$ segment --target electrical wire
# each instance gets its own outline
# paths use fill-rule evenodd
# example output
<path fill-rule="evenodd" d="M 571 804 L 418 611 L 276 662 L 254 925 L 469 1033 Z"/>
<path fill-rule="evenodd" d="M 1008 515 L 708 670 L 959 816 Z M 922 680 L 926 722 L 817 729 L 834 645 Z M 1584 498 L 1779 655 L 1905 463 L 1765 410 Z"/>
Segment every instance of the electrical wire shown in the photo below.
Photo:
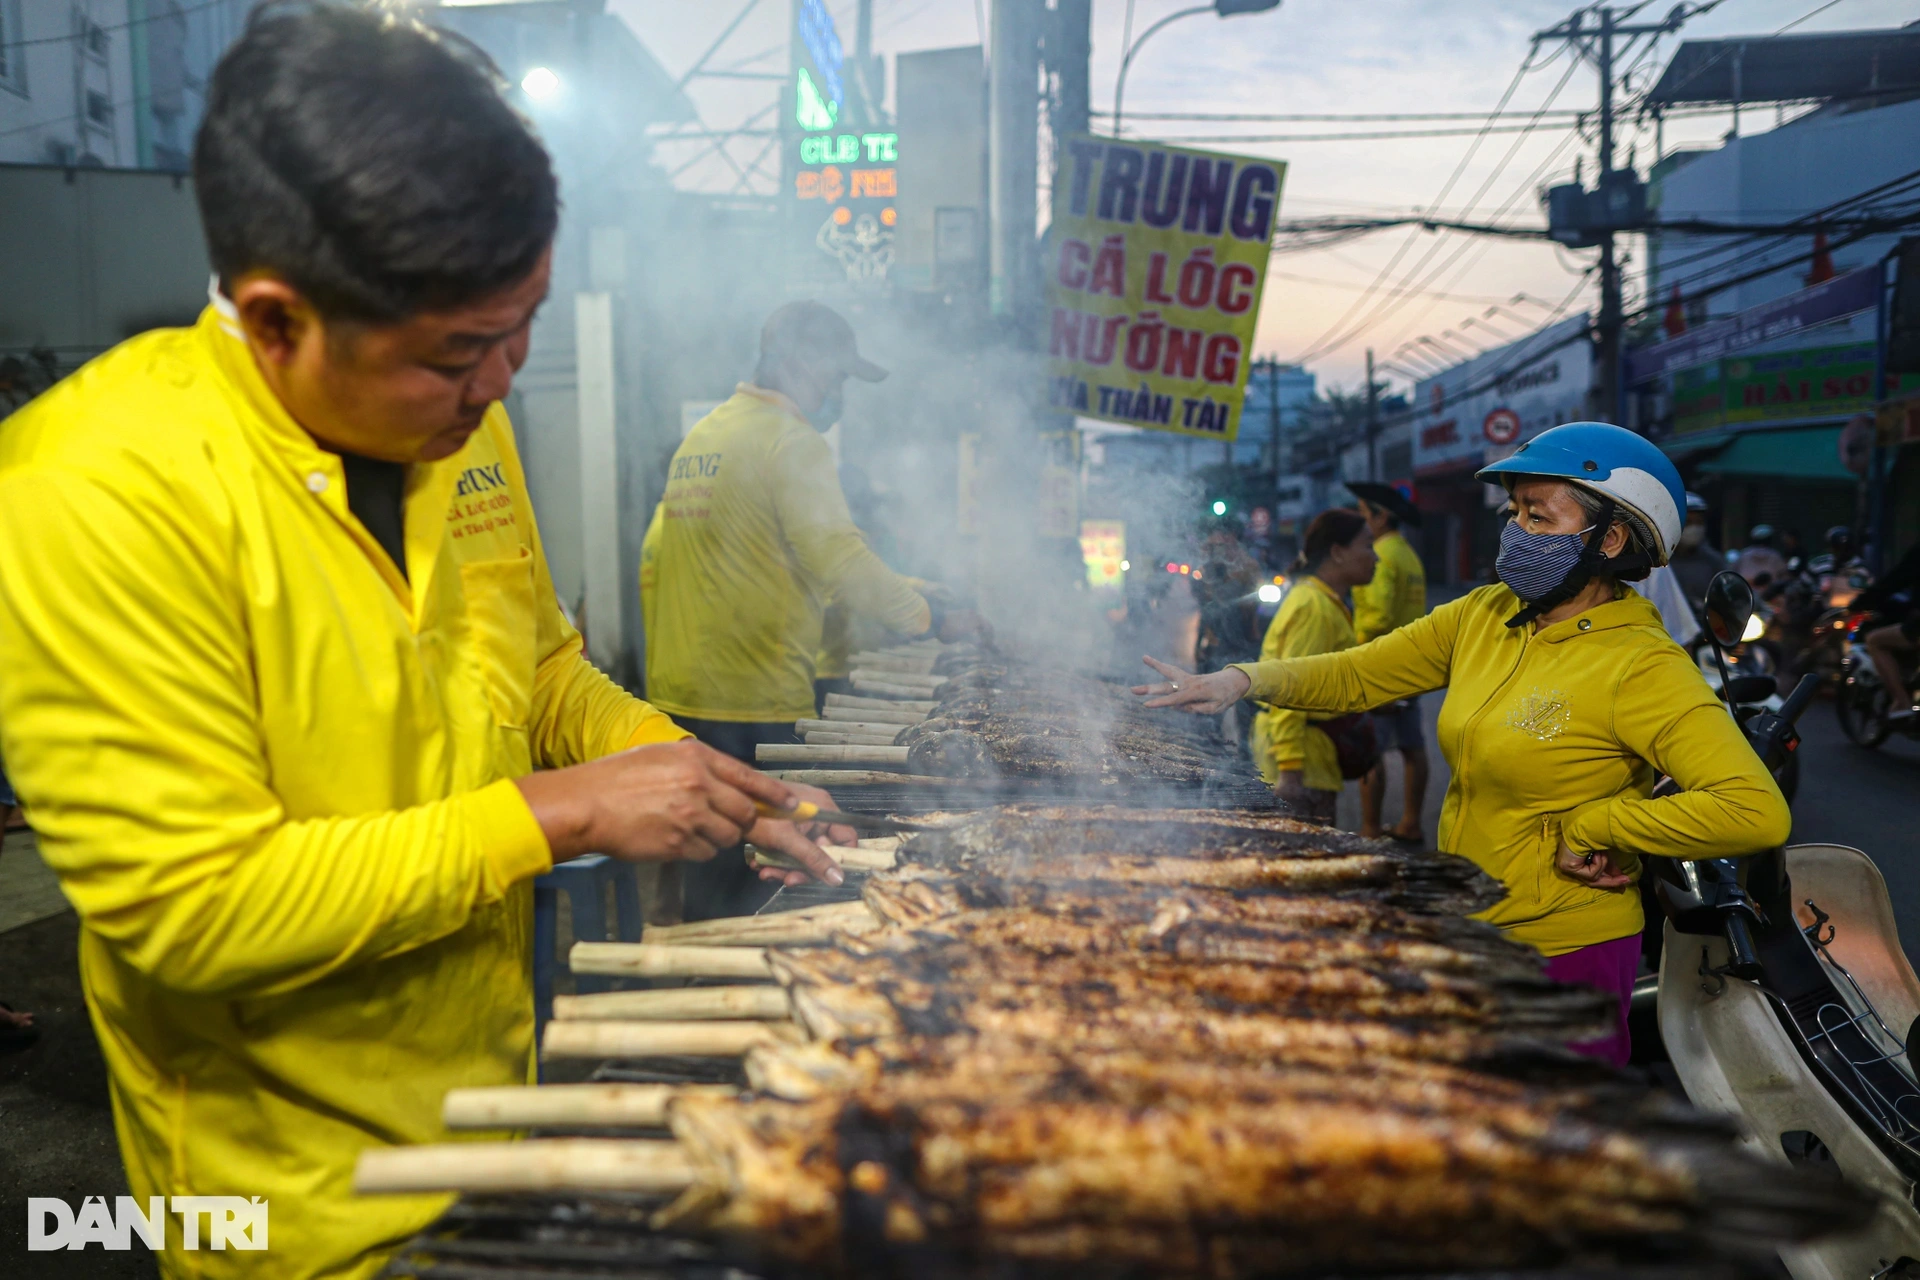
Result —
<path fill-rule="evenodd" d="M 1228 134 L 1159 135 L 1148 140 L 1173 145 L 1200 143 L 1278 144 L 1344 141 L 1371 141 L 1471 136 L 1482 137 L 1494 134 L 1536 133 L 1538 126 L 1530 124 L 1488 126 L 1477 129 L 1460 127 L 1423 130 L 1400 130 L 1288 135 Z M 1578 127 L 1578 122 L 1570 121 L 1547 128 L 1572 130 Z M 1130 135 L 1129 141 L 1141 140 Z"/>
<path fill-rule="evenodd" d="M 1418 229 L 1410 233 L 1364 291 L 1319 338 L 1310 343 L 1300 362 L 1318 355 L 1320 347 L 1356 313 L 1362 309 L 1391 274 L 1419 237 Z M 1534 51 L 1530 50 L 1517 69 L 1512 79 L 1486 120 L 1487 127 L 1491 129 L 1533 67 Z M 1436 208 L 1445 199 L 1479 148 L 1484 136 L 1473 141 L 1430 205 Z"/>
<path fill-rule="evenodd" d="M 1301 364 L 1344 346 L 1379 320 L 1404 306 L 1404 301 L 1390 298 L 1379 306 L 1374 307 L 1362 320 L 1336 337 L 1334 335 L 1338 327 L 1359 308 L 1350 308 L 1345 317 L 1297 359 Z M 1468 209 L 1473 209 L 1505 169 L 1526 139 L 1524 132 L 1511 146 L 1468 203 Z M 1418 262 L 1400 278 L 1398 287 L 1405 287 L 1413 284 L 1415 278 L 1439 251 L 1444 240 L 1436 239 L 1427 249 Z M 1570 80 L 1579 65 L 1578 61 L 1570 59 L 1567 69 L 1537 110 L 1542 112 L 1549 109 Z M 1473 153 L 1471 148 L 1468 157 L 1464 158 L 1442 193 L 1442 199 L 1460 174 Z M 1388 270 L 1397 263 L 1400 255 L 1396 255 Z M 1499 107 L 1504 108 L 1506 102 L 1504 98 Z"/>

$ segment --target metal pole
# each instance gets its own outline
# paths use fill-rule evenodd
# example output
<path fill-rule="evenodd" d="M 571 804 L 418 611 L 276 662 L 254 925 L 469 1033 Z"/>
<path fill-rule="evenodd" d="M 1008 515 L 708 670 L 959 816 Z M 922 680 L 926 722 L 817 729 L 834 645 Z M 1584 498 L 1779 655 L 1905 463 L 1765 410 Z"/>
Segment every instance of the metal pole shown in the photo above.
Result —
<path fill-rule="evenodd" d="M 1040 297 L 1037 216 L 1040 45 L 1045 11 L 1041 0 L 998 0 L 992 11 L 992 59 L 990 65 L 989 168 L 992 229 L 990 295 L 994 312 L 1011 318 L 1024 334 L 1032 320 Z"/>
<path fill-rule="evenodd" d="M 1620 341 L 1623 324 L 1620 270 L 1617 263 L 1614 235 L 1610 223 L 1602 233 L 1600 248 L 1601 296 L 1597 353 L 1600 411 L 1609 421 L 1621 421 Z M 1600 87 L 1599 152 L 1599 192 L 1605 201 L 1614 169 L 1614 138 L 1613 60 L 1614 10 L 1606 5 L 1600 8 L 1598 63 Z"/>
<path fill-rule="evenodd" d="M 1871 541 L 1867 568 L 1876 575 L 1881 573 L 1888 559 L 1885 550 L 1887 520 L 1886 475 L 1888 450 L 1879 439 L 1876 414 L 1876 430 L 1868 474 L 1868 525 Z M 1885 400 L 1887 392 L 1887 336 L 1889 317 L 1887 274 L 1887 263 L 1898 261 L 1898 247 L 1878 263 L 1879 274 L 1875 316 L 1875 358 L 1873 396 L 1876 407 Z"/>
<path fill-rule="evenodd" d="M 1213 5 L 1207 4 L 1176 11 L 1152 25 L 1125 51 L 1116 82 L 1114 106 L 1114 136 L 1118 138 L 1122 134 L 1121 122 L 1125 80 L 1133 57 L 1149 38 L 1163 28 L 1178 19 L 1202 13 L 1213 12 Z"/>
<path fill-rule="evenodd" d="M 1278 381 L 1279 363 L 1276 356 L 1268 360 L 1267 367 L 1269 386 L 1269 420 L 1272 466 L 1275 478 L 1276 490 L 1281 472 L 1281 423 L 1278 399 Z"/>
<path fill-rule="evenodd" d="M 1378 423 L 1378 385 L 1375 378 L 1375 361 L 1373 348 L 1366 351 L 1366 408 L 1367 480 L 1372 481 L 1379 479 L 1376 455 L 1376 442 Z"/>

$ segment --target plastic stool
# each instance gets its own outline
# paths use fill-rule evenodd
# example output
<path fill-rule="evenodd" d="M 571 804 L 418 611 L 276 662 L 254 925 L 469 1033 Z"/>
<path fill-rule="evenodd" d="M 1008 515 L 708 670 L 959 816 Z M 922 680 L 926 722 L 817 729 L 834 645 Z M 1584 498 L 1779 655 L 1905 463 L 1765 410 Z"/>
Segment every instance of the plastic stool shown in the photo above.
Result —
<path fill-rule="evenodd" d="M 564 892 L 569 896 L 574 937 L 579 941 L 640 942 L 644 923 L 635 866 L 592 853 L 560 864 L 534 881 L 533 979 L 536 1010 L 536 1038 L 540 1038 L 552 1016 L 555 977 L 565 964 L 557 952 L 558 894 Z M 583 994 L 612 990 L 615 980 L 606 976 L 576 976 L 576 991 Z M 616 908 L 616 935 L 608 937 L 608 896 Z"/>

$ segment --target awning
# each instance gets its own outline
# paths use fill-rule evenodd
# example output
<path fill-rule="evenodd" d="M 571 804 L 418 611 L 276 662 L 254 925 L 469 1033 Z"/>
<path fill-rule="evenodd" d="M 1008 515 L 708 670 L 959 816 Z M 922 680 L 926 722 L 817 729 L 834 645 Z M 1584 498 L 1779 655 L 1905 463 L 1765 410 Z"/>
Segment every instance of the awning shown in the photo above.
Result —
<path fill-rule="evenodd" d="M 1785 430 L 1749 431 L 1737 435 L 1725 449 L 1697 465 L 1702 473 L 1773 478 L 1798 481 L 1857 483 L 1859 478 L 1842 465 L 1839 450 L 1840 425 Z"/>

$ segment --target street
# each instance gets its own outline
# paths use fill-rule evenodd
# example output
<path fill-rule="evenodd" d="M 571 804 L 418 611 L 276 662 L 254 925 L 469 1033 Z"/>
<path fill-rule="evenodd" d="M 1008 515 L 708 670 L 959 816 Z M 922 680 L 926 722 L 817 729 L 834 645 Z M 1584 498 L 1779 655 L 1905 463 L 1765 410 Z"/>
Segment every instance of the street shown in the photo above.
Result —
<path fill-rule="evenodd" d="M 1920 742 L 1897 736 L 1872 752 L 1852 745 L 1841 733 L 1830 701 L 1817 701 L 1799 721 L 1803 740 L 1800 749 L 1802 776 L 1794 808 L 1794 842 L 1834 842 L 1860 848 L 1872 858 L 1887 880 L 1895 915 L 1909 959 L 1920 967 L 1920 859 L 1916 859 L 1914 801 L 1920 794 Z"/>

